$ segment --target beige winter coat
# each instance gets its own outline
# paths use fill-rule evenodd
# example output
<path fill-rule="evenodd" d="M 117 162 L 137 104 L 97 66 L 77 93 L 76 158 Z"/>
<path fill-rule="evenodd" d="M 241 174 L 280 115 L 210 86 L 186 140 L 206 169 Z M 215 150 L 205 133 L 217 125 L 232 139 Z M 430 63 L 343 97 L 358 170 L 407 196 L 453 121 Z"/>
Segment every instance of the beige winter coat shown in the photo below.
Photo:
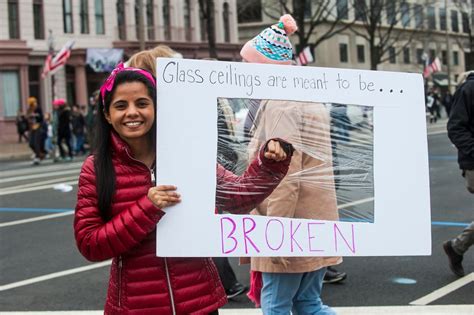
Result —
<path fill-rule="evenodd" d="M 328 112 L 323 104 L 290 101 L 270 100 L 261 102 L 255 121 L 252 140 L 249 146 L 250 156 L 253 157 L 266 139 L 275 138 L 280 138 L 293 144 L 295 150 L 287 176 L 283 180 L 270 196 L 251 213 L 253 214 L 280 217 L 328 220 L 338 220 L 337 206 L 332 163 L 332 154 L 330 134 L 330 118 Z M 269 258 L 263 257 L 252 257 L 251 262 L 251 269 L 255 271 L 269 272 L 297 273 L 314 271 L 326 266 L 338 264 L 343 260 L 339 257 L 288 257 L 289 264 L 287 268 L 280 264 L 273 264 Z"/>

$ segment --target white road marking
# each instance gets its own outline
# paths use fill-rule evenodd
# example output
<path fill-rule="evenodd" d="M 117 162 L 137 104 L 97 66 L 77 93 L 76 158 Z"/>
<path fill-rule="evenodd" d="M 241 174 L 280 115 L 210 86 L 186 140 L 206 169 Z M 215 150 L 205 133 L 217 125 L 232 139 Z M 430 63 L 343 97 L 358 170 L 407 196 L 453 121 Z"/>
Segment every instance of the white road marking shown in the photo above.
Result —
<path fill-rule="evenodd" d="M 15 194 L 25 192 L 40 190 L 52 188 L 57 184 L 62 183 L 62 184 L 71 185 L 77 185 L 78 181 L 77 176 L 69 178 L 76 178 L 75 180 L 71 181 L 63 182 L 55 180 L 54 181 L 53 183 L 45 185 L 36 186 L 20 188 L 15 190 L 11 190 L 7 189 L 0 190 L 0 196 L 7 195 Z M 51 182 L 53 181 L 48 181 Z"/>
<path fill-rule="evenodd" d="M 74 214 L 74 211 L 67 211 L 65 212 L 57 213 L 53 214 L 35 217 L 32 218 L 19 220 L 1 223 L 0 224 L 0 228 L 10 226 L 27 223 L 45 220 L 66 216 Z"/>
<path fill-rule="evenodd" d="M 338 205 L 338 209 L 340 209 L 356 205 L 369 202 L 374 200 L 374 197 L 370 197 L 370 198 L 361 199 L 353 202 L 345 203 L 347 204 Z"/>
<path fill-rule="evenodd" d="M 110 265 L 112 261 L 108 260 L 103 262 L 89 265 L 81 267 L 70 269 L 58 272 L 48 274 L 41 276 L 28 279 L 0 286 L 0 291 L 4 291 L 19 287 L 28 285 L 40 282 L 73 274 L 91 270 L 99 268 Z"/>
<path fill-rule="evenodd" d="M 427 134 L 428 136 L 432 135 L 445 134 L 447 133 L 447 130 L 442 130 L 440 131 L 436 131 L 428 132 Z"/>
<path fill-rule="evenodd" d="M 73 176 L 61 177 L 48 180 L 31 182 L 32 183 L 18 185 L 14 186 L 10 186 L 4 187 L 0 190 L 0 194 L 7 191 L 13 191 L 20 190 L 24 188 L 27 188 L 37 186 L 42 186 L 46 184 L 54 183 L 58 183 L 71 180 L 78 179 L 78 175 Z"/>
<path fill-rule="evenodd" d="M 436 290 L 429 294 L 423 297 L 413 301 L 408 304 L 412 305 L 426 305 L 454 291 L 471 282 L 474 282 L 474 273 L 471 273 L 441 288 Z"/>
<path fill-rule="evenodd" d="M 59 171 L 53 172 L 49 172 L 37 174 L 33 174 L 21 176 L 15 176 L 11 177 L 3 178 L 0 179 L 0 183 L 15 182 L 23 180 L 35 179 L 40 178 L 56 176 L 60 175 L 75 174 L 79 174 L 80 170 L 78 169 L 72 169 L 74 170 Z"/>
<path fill-rule="evenodd" d="M 70 169 L 75 169 L 80 170 L 83 163 L 82 161 L 75 163 L 60 164 L 56 164 L 45 166 L 34 166 L 36 167 L 29 166 L 19 169 L 8 170 L 0 171 L 0 178 L 3 178 L 13 176 L 17 176 L 33 174 L 40 174 L 45 173 L 49 171 L 62 171 Z"/>

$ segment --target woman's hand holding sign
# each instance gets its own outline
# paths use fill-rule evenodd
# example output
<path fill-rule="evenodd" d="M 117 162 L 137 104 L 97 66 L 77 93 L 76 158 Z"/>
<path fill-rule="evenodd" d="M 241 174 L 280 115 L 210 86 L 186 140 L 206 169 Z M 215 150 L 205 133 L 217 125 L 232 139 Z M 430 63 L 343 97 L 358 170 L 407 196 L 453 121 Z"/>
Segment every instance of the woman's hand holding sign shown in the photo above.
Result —
<path fill-rule="evenodd" d="M 159 186 L 149 188 L 147 195 L 151 202 L 157 207 L 161 209 L 171 206 L 175 205 L 181 201 L 180 194 L 176 192 L 177 187 L 172 185 L 157 185 Z"/>

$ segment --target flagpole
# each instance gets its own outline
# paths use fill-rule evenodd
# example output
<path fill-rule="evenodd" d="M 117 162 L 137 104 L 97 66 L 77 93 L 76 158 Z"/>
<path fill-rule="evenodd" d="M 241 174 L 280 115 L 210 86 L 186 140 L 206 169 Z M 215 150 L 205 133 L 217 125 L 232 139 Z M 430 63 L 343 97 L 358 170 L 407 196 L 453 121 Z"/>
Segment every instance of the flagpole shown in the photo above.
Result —
<path fill-rule="evenodd" d="M 50 29 L 49 28 L 48 47 L 48 55 L 49 53 L 52 57 L 54 54 L 54 38 L 52 34 L 52 30 Z M 54 102 L 55 98 L 55 75 L 53 72 L 51 75 L 51 104 Z"/>

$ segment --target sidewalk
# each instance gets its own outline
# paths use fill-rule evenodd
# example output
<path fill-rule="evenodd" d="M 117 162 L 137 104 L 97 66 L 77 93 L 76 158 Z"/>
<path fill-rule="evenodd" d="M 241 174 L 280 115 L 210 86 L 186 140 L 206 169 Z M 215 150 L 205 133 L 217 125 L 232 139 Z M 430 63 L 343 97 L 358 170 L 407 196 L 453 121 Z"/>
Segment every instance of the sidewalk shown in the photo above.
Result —
<path fill-rule="evenodd" d="M 23 143 L 13 142 L 9 142 L 5 143 L 1 143 L 0 150 L 0 161 L 12 160 L 16 160 L 29 159 L 32 154 L 33 153 L 29 147 L 28 143 L 22 142 Z"/>
<path fill-rule="evenodd" d="M 462 315 L 474 315 L 474 305 L 431 305 L 429 306 L 390 306 L 368 307 L 335 307 L 334 309 L 338 315 L 383 315 L 387 314 L 408 315 L 422 314 L 439 315 L 451 314 Z M 45 311 L 41 312 L 1 312 L 1 314 L 8 315 L 89 315 L 98 315 L 103 314 L 103 311 Z M 218 314 L 225 315 L 253 315 L 262 314 L 261 309 L 220 309 Z"/>

